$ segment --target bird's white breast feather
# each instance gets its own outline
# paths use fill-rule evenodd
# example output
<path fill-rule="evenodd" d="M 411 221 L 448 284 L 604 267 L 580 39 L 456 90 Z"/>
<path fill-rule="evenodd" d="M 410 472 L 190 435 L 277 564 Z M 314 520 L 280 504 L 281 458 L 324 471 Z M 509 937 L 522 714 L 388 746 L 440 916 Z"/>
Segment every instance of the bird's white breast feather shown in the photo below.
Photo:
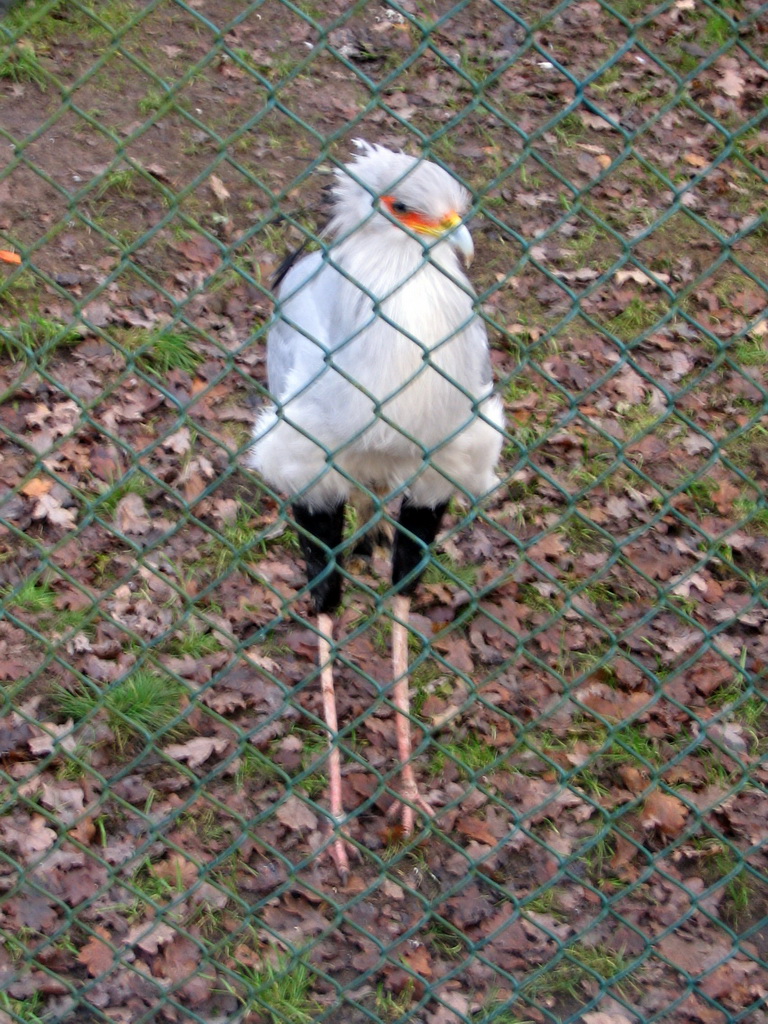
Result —
<path fill-rule="evenodd" d="M 346 498 L 356 481 L 370 488 L 394 489 L 409 481 L 413 495 L 424 490 L 427 505 L 445 500 L 456 487 L 476 495 L 493 488 L 502 439 L 503 417 L 500 400 L 492 396 L 486 332 L 473 310 L 473 292 L 447 242 L 434 245 L 426 259 L 421 244 L 399 229 L 386 232 L 388 245 L 375 244 L 381 230 L 367 222 L 325 253 L 314 253 L 300 261 L 285 278 L 268 345 L 268 374 L 275 405 L 264 410 L 257 421 L 249 461 L 275 489 L 314 505 Z"/>

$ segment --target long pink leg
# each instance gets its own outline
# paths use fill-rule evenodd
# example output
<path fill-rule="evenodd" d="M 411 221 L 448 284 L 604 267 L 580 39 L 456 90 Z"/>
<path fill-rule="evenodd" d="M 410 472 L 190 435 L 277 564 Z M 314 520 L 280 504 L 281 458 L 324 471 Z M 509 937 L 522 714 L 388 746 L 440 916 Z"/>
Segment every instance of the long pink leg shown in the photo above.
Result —
<path fill-rule="evenodd" d="M 409 711 L 408 640 L 408 630 L 407 626 L 410 610 L 410 597 L 406 595 L 399 595 L 394 598 L 393 609 L 394 614 L 392 628 L 392 660 L 394 680 L 393 697 L 396 710 L 396 728 L 398 751 L 401 768 L 402 794 L 406 801 L 402 805 L 402 824 L 404 833 L 408 835 L 413 831 L 414 813 L 413 804 L 417 805 L 429 818 L 434 814 L 433 809 L 421 795 L 418 789 L 411 759 L 411 733 Z"/>
<path fill-rule="evenodd" d="M 344 817 L 342 798 L 341 760 L 338 742 L 338 727 L 331 654 L 331 641 L 333 634 L 333 621 L 330 615 L 321 612 L 317 617 L 318 635 L 318 655 L 321 668 L 321 681 L 324 715 L 329 734 L 329 763 L 330 813 L 336 830 Z M 339 835 L 332 845 L 332 854 L 342 881 L 346 881 L 349 871 L 349 863 L 345 840 Z"/>

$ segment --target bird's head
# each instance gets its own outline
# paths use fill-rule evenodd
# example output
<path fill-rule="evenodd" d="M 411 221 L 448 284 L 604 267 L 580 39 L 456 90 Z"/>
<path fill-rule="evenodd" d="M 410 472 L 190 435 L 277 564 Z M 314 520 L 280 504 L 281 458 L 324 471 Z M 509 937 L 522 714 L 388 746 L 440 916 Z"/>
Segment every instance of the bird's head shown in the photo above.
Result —
<path fill-rule="evenodd" d="M 444 241 L 460 252 L 469 264 L 474 251 L 471 235 L 462 220 L 470 205 L 470 194 L 452 175 L 439 165 L 357 140 L 360 155 L 337 171 L 337 181 L 333 190 L 334 214 L 329 231 L 339 239 L 358 231 L 380 236 L 382 244 L 415 237 L 427 246 Z"/>

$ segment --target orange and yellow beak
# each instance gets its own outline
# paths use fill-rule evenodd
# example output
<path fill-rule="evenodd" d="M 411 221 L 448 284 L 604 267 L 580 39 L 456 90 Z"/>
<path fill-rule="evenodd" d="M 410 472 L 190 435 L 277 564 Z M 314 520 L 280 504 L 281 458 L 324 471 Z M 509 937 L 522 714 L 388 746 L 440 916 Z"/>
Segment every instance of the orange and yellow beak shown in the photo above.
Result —
<path fill-rule="evenodd" d="M 456 249 L 460 251 L 469 266 L 474 254 L 474 247 L 470 232 L 462 222 L 461 217 L 454 212 L 448 213 L 445 217 L 435 220 L 426 217 L 414 211 L 398 212 L 396 198 L 390 195 L 381 196 L 381 202 L 389 214 L 411 231 L 418 234 L 423 234 L 435 237 L 444 237 Z"/>
<path fill-rule="evenodd" d="M 5 250 L 0 250 L 0 261 L 11 264 L 17 265 L 21 264 L 21 258 L 18 254 Z"/>

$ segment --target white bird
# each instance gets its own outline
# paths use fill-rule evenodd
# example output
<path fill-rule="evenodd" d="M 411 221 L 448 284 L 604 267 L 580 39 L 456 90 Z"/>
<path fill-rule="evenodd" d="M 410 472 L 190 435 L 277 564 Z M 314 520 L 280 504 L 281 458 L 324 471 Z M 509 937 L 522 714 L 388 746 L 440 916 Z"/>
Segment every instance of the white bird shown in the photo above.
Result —
<path fill-rule="evenodd" d="M 268 388 L 275 402 L 258 415 L 248 461 L 272 487 L 291 498 L 316 614 L 324 711 L 330 739 L 329 772 L 331 814 L 338 829 L 343 819 L 341 772 L 331 654 L 333 619 L 341 598 L 344 508 L 356 488 L 378 497 L 377 508 L 393 497 L 403 497 L 394 540 L 392 580 L 394 597 L 392 636 L 393 689 L 402 785 L 404 833 L 412 832 L 416 806 L 431 815 L 431 809 L 419 793 L 411 760 L 407 648 L 410 597 L 423 573 L 446 506 L 455 491 L 475 501 L 498 485 L 495 469 L 504 436 L 501 400 L 494 394 L 486 331 L 474 308 L 475 294 L 461 267 L 458 253 L 471 260 L 474 243 L 462 220 L 470 205 L 470 194 L 452 175 L 436 164 L 358 140 L 359 156 L 337 171 L 327 246 L 292 265 L 281 282 L 267 349 Z M 348 873 L 347 850 L 338 830 L 332 853 L 342 878 Z"/>

